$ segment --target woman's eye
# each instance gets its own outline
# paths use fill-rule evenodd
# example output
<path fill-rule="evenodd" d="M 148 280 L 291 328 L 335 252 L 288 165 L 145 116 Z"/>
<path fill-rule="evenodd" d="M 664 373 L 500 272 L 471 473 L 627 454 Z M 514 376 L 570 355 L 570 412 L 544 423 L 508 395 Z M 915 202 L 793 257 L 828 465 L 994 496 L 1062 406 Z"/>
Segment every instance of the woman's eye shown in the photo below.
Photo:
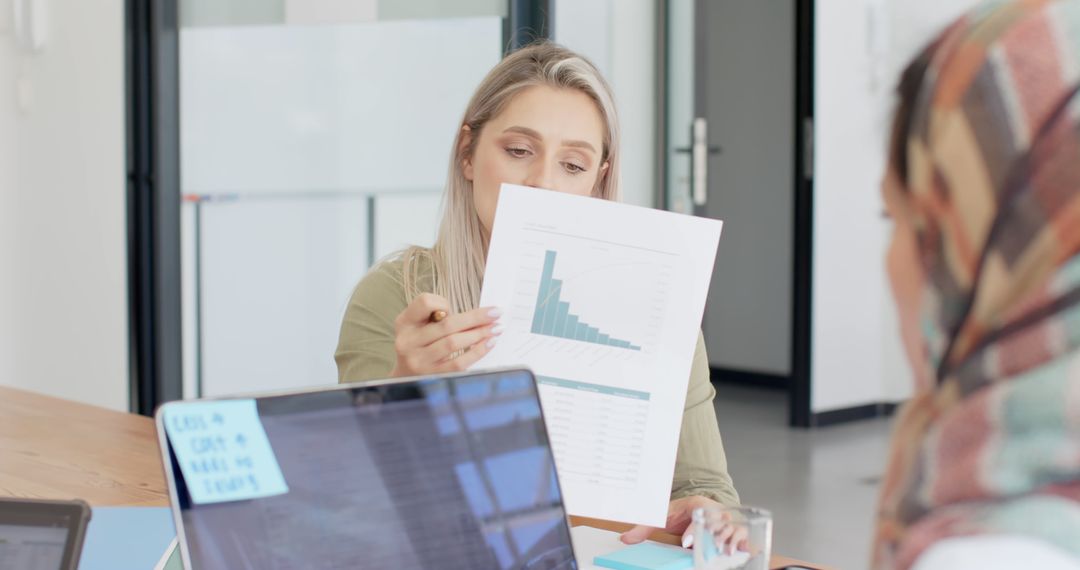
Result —
<path fill-rule="evenodd" d="M 510 155 L 516 158 L 523 158 L 527 156 L 530 152 L 528 149 L 516 147 L 506 147 L 506 152 Z"/>
<path fill-rule="evenodd" d="M 566 170 L 572 174 L 577 174 L 583 172 L 585 172 L 585 168 L 573 163 L 563 163 Z"/>

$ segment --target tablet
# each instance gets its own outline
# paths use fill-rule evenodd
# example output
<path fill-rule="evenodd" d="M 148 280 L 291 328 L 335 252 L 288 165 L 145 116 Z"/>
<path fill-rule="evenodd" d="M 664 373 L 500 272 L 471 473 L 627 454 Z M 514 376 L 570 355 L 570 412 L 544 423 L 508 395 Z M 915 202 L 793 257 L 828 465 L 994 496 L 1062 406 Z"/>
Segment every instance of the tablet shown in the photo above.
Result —
<path fill-rule="evenodd" d="M 82 500 L 58 501 L 27 499 L 0 498 L 0 568 L 16 568 L 26 570 L 73 570 L 77 568 L 87 525 L 91 515 L 90 507 Z"/>
<path fill-rule="evenodd" d="M 533 375 L 527 370 L 505 370 L 440 377 L 382 381 L 248 397 L 171 402 L 159 409 L 156 418 L 175 521 L 185 568 L 266 569 L 270 568 L 521 569 L 576 569 L 567 521 Z"/>

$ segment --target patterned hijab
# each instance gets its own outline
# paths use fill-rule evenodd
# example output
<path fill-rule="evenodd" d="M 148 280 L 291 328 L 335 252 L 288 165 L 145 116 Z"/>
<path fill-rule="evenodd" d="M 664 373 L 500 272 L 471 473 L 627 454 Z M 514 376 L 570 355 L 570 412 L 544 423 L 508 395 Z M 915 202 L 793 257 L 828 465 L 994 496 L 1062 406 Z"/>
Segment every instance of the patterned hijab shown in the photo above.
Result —
<path fill-rule="evenodd" d="M 1042 540 L 1080 558 L 1080 95 L 1080 0 L 1023 0 L 985 4 L 954 23 L 932 46 L 904 140 L 907 184 L 895 201 L 915 229 L 919 259 L 926 277 L 922 323 L 933 385 L 919 390 L 898 416 L 880 501 L 874 567 L 907 569 L 931 544 L 946 537 L 999 533 L 1022 535 Z"/>

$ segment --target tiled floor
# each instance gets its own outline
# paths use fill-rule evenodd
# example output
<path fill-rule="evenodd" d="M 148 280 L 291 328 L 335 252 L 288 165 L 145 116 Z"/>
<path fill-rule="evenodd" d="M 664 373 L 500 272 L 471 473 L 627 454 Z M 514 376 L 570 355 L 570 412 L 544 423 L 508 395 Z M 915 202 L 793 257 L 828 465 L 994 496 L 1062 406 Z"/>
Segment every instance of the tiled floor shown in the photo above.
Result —
<path fill-rule="evenodd" d="M 744 504 L 764 507 L 772 511 L 774 518 L 774 551 L 789 556 L 829 565 L 840 570 L 860 570 L 868 566 L 878 482 L 885 462 L 890 424 L 888 419 L 867 420 L 812 430 L 800 430 L 787 428 L 787 392 L 762 390 L 722 384 L 717 386 L 716 409 L 732 476 Z"/>

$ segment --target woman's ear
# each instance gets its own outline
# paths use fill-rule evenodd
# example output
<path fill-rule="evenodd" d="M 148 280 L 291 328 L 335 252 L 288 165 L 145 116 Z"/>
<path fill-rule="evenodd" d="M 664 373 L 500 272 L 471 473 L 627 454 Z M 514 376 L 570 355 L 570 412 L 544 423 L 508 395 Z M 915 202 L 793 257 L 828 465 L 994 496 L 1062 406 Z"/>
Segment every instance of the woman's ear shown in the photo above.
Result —
<path fill-rule="evenodd" d="M 596 182 L 596 188 L 594 192 L 596 195 L 600 195 L 600 190 L 604 185 L 606 177 L 610 175 L 609 169 L 610 165 L 609 161 L 604 161 L 600 166 Z"/>
<path fill-rule="evenodd" d="M 462 125 L 461 132 L 459 139 L 458 152 L 461 162 L 462 173 L 466 180 L 472 182 L 474 178 L 474 174 L 471 154 L 469 153 L 473 140 L 473 134 L 471 128 L 467 125 Z"/>

